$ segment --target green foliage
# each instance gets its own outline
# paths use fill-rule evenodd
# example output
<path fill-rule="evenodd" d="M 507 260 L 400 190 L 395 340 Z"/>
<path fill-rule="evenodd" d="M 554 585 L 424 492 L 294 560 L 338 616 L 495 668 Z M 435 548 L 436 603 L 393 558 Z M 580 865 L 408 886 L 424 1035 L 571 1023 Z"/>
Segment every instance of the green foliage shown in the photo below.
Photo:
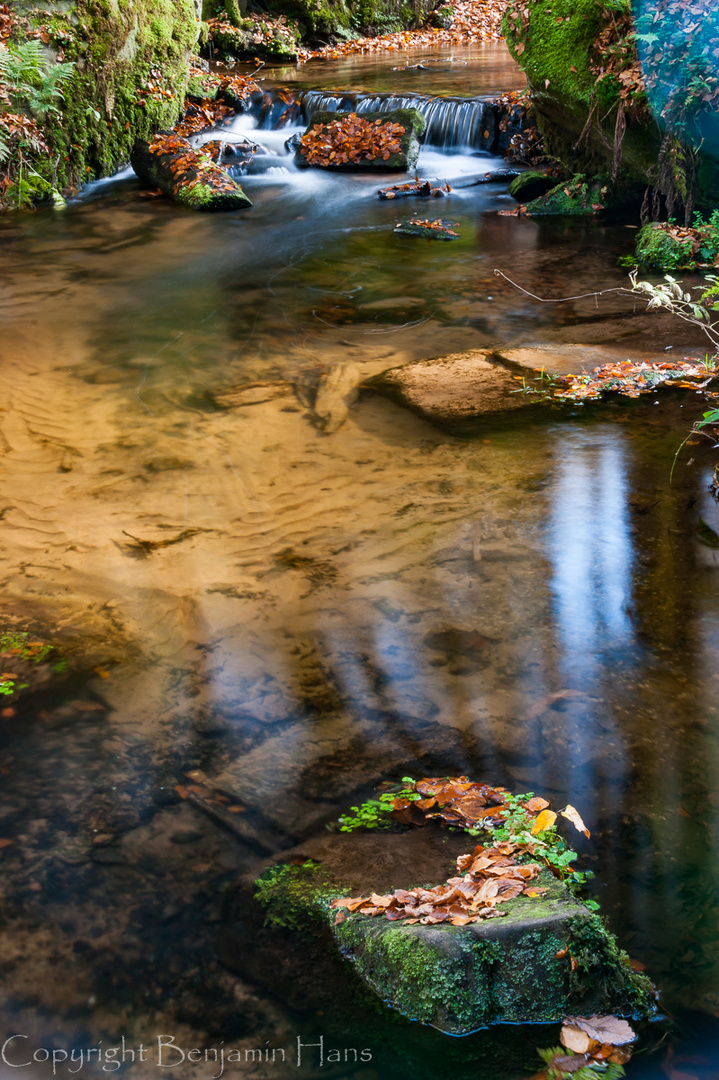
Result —
<path fill-rule="evenodd" d="M 0 636 L 0 653 L 13 653 L 24 660 L 39 663 L 45 659 L 53 651 L 53 646 L 48 644 L 28 643 L 28 632 L 2 632 Z M 14 676 L 0 677 L 0 695 L 8 696 L 13 694 L 16 690 L 27 688 L 28 683 L 17 683 Z"/>
<path fill-rule="evenodd" d="M 412 788 L 406 788 L 398 792 L 386 793 L 381 794 L 377 800 L 369 800 L 359 806 L 350 807 L 355 815 L 344 815 L 339 819 L 340 831 L 347 833 L 363 829 L 369 830 L 379 828 L 388 828 L 392 823 L 390 817 L 396 799 L 403 798 L 412 801 L 417 801 L 422 797 Z M 401 781 L 405 784 L 414 784 L 412 777 L 403 777 Z"/>
<path fill-rule="evenodd" d="M 311 906 L 311 898 L 317 891 L 316 874 L 320 865 L 310 860 L 298 866 L 283 863 L 270 867 L 255 882 L 256 891 L 254 897 L 266 910 L 265 925 L 281 929 L 300 930 L 306 926 Z"/>
<path fill-rule="evenodd" d="M 619 1080 L 626 1075 L 624 1068 L 620 1064 L 598 1062 L 594 1064 L 588 1064 L 583 1066 L 578 1070 L 571 1071 L 572 1080 Z M 561 1067 L 561 1060 L 563 1056 L 571 1057 L 573 1053 L 562 1047 L 553 1047 L 536 1051 L 548 1067 L 541 1075 L 544 1080 L 562 1080 L 570 1074 Z"/>
<path fill-rule="evenodd" d="M 667 230 L 655 223 L 648 223 L 638 232 L 636 246 L 636 258 L 633 262 L 638 262 L 649 269 L 668 270 L 686 268 L 694 263 L 691 239 L 680 240 L 671 235 Z"/>
<path fill-rule="evenodd" d="M 573 893 L 577 893 L 594 875 L 592 871 L 578 871 L 570 866 L 577 859 L 577 854 L 557 831 L 555 822 L 550 827 L 534 835 L 531 830 L 537 817 L 526 809 L 526 803 L 534 796 L 531 792 L 524 795 L 505 795 L 507 809 L 500 812 L 504 820 L 502 825 L 494 827 L 491 831 L 492 842 L 506 841 L 517 844 L 532 844 L 535 849 L 534 857 L 539 857 L 552 872 L 566 884 Z M 584 901 L 591 909 L 596 910 L 599 906 L 594 900 Z M 482 830 L 466 830 L 474 835 L 478 835 Z"/>
<path fill-rule="evenodd" d="M 71 76 L 74 67 L 73 63 L 51 63 L 43 54 L 41 42 L 33 39 L 20 43 L 9 42 L 7 46 L 0 46 L 0 79 L 8 93 L 12 110 L 27 112 L 41 121 L 50 113 L 59 112 L 57 103 L 63 97 L 63 86 Z"/>

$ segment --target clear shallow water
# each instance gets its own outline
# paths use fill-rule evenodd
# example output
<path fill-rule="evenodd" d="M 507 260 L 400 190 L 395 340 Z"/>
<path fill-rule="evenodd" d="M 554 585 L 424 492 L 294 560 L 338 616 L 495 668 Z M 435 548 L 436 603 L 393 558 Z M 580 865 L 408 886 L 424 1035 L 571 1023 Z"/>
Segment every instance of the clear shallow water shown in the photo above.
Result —
<path fill-rule="evenodd" d="M 302 385 L 341 359 L 366 375 L 412 359 L 485 346 L 573 342 L 625 344 L 631 352 L 684 344 L 666 318 L 648 317 L 621 298 L 541 306 L 493 277 L 495 265 L 537 294 L 560 296 L 623 283 L 615 262 L 633 237 L 622 224 L 524 221 L 486 213 L 511 204 L 500 185 L 465 188 L 430 209 L 459 223 L 460 240 L 448 245 L 395 238 L 393 224 L 418 204 L 383 204 L 374 193 L 384 179 L 300 173 L 288 170 L 246 180 L 252 211 L 197 218 L 163 202 L 139 200 L 131 181 L 99 189 L 87 203 L 0 222 L 0 353 L 4 374 L 0 572 L 9 611 L 72 639 L 90 639 L 102 674 L 4 718 L 2 826 L 6 923 L 2 947 L 5 1027 L 47 1046 L 112 1045 L 172 1031 L 182 1046 L 289 1044 L 324 1024 L 311 1000 L 299 1016 L 268 988 L 228 974 L 215 947 L 223 890 L 260 858 L 256 847 L 209 821 L 175 790 L 194 779 L 230 795 L 248 832 L 280 851 L 313 834 L 380 776 L 451 770 L 578 805 L 593 831 L 579 850 L 597 874 L 596 893 L 621 942 L 659 983 L 679 1035 L 632 1064 L 630 1074 L 654 1079 L 717 1076 L 717 725 L 719 721 L 717 551 L 700 543 L 700 520 L 719 530 L 719 514 L 706 489 L 715 459 L 708 444 L 688 448 L 670 486 L 670 460 L 703 402 L 694 395 L 550 417 L 527 409 L 470 433 L 440 432 L 388 402 L 365 394 L 339 431 L 324 437 L 303 402 Z M 517 1079 L 501 1040 L 471 1044 L 360 1016 L 347 1017 L 347 1030 L 376 1040 L 373 1065 L 338 1073 L 366 1080 L 416 1074 L 419 1061 L 441 1071 Z M 423 149 L 420 171 L 449 178 L 502 166 L 500 161 Z M 174 539 L 190 528 L 197 533 L 141 558 L 130 538 Z M 254 133 L 279 154 L 285 133 Z M 553 1031 L 536 1033 L 536 1046 L 557 1042 Z M 210 1075 L 185 1063 L 174 1076 Z M 475 630 L 483 645 L 456 646 Z"/>

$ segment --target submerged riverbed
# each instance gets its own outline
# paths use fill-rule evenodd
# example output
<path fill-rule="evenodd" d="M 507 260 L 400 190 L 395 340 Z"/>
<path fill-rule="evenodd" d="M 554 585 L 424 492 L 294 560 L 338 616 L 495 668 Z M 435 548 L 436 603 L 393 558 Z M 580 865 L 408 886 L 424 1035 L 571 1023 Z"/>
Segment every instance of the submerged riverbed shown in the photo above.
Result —
<path fill-rule="evenodd" d="M 622 222 L 514 219 L 493 212 L 513 205 L 501 183 L 460 188 L 442 202 L 397 205 L 376 199 L 384 178 L 299 172 L 279 156 L 276 170 L 243 181 L 254 208 L 239 215 L 194 216 L 169 203 L 141 199 L 131 178 L 101 185 L 66 210 L 0 219 L 0 357 L 2 361 L 0 559 L 6 620 L 92 646 L 94 676 L 4 715 L 2 725 L 3 940 L 3 1027 L 39 1047 L 148 1045 L 164 1032 L 184 1046 L 290 1047 L 298 1036 L 373 1048 L 372 1057 L 331 1073 L 360 1080 L 416 1075 L 428 1060 L 441 1076 L 469 1069 L 485 1080 L 516 1080 L 539 1066 L 532 1047 L 556 1044 L 557 1029 L 530 1031 L 521 1069 L 504 1033 L 455 1041 L 402 1022 L 355 1015 L 326 1031 L 317 1001 L 299 1013 L 288 1008 L 281 987 L 255 986 L 216 948 L 224 889 L 265 855 L 297 845 L 388 776 L 458 773 L 577 805 L 593 832 L 579 851 L 597 876 L 594 891 L 621 943 L 657 983 L 679 1029 L 630 1066 L 630 1077 L 711 1079 L 719 1066 L 717 909 L 719 556 L 702 524 L 719 530 L 719 512 L 707 489 L 715 460 L 708 442 L 686 448 L 670 484 L 674 451 L 704 406 L 701 396 L 665 393 L 633 403 L 548 413 L 530 405 L 468 431 L 440 430 L 366 391 L 339 430 L 325 436 L 306 402 L 306 386 L 338 362 L 352 361 L 361 377 L 416 359 L 481 347 L 577 343 L 626 347 L 630 354 L 701 348 L 669 320 L 619 297 L 542 305 L 493 276 L 495 266 L 538 296 L 574 296 L 625 283 L 615 260 L 631 248 L 634 232 Z M 415 92 L 467 95 L 468 71 L 483 94 L 517 87 L 522 78 L 497 49 L 479 48 Z M 393 68 L 405 55 L 299 68 L 304 88 L 408 91 Z M 420 174 L 454 181 L 504 166 L 483 153 L 423 148 Z M 441 245 L 394 236 L 394 224 L 416 210 L 458 222 L 459 240 Z M 251 133 L 278 156 L 290 130 Z M 254 1059 L 241 1075 L 279 1076 L 281 1064 Z M 213 1073 L 186 1060 L 173 1074 L 188 1080 Z M 155 1060 L 133 1063 L 129 1076 L 156 1076 Z M 303 1065 L 306 1076 L 327 1076 L 315 1052 Z M 225 825 L 192 801 L 209 794 Z M 21 1075 L 44 1078 L 52 1069 L 37 1063 Z"/>

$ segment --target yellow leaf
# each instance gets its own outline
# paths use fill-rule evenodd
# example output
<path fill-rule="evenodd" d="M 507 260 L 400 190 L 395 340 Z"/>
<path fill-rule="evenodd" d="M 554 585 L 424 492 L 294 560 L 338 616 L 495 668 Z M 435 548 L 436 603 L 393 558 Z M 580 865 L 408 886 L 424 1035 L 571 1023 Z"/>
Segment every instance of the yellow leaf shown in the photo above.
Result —
<path fill-rule="evenodd" d="M 557 814 L 551 810 L 545 809 L 538 814 L 535 820 L 531 831 L 532 835 L 536 835 L 541 832 L 552 827 L 556 820 Z"/>
<path fill-rule="evenodd" d="M 583 833 L 588 839 L 590 836 L 590 832 L 585 825 L 577 810 L 569 803 L 559 814 L 571 821 L 577 830 Z"/>

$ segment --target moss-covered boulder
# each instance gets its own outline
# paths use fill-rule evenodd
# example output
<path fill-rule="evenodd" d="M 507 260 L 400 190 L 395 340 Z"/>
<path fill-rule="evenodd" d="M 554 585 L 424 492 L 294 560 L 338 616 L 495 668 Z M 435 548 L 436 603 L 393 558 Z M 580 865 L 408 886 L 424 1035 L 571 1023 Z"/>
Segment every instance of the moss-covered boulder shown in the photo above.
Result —
<path fill-rule="evenodd" d="M 503 27 L 510 52 L 525 71 L 532 95 L 532 102 L 548 153 L 556 157 L 574 170 L 591 173 L 610 172 L 614 154 L 614 134 L 622 84 L 612 76 L 598 81 L 596 43 L 612 17 L 608 8 L 594 0 L 558 0 L 550 6 L 538 0 L 509 0 Z M 622 170 L 640 182 L 645 182 L 648 169 L 656 163 L 660 136 L 643 101 L 637 99 L 631 112 L 626 115 L 627 126 L 622 145 Z"/>
<path fill-rule="evenodd" d="M 697 263 L 693 251 L 692 239 L 683 240 L 676 238 L 659 223 L 649 223 L 642 227 L 637 236 L 635 251 L 636 261 L 648 269 L 663 271 L 696 267 Z"/>
<path fill-rule="evenodd" d="M 425 129 L 425 118 L 419 110 L 410 108 L 385 111 L 371 111 L 360 114 L 334 111 L 317 111 L 312 114 L 296 153 L 296 163 L 301 167 L 310 166 L 347 171 L 386 170 L 408 171 L 415 166 L 420 150 L 419 137 Z"/>
<path fill-rule="evenodd" d="M 54 9 L 52 20 L 58 43 L 63 48 L 65 60 L 75 62 L 74 74 L 65 87 L 62 113 L 47 123 L 57 159 L 57 177 L 60 186 L 111 174 L 128 163 L 135 139 L 147 139 L 157 130 L 171 127 L 180 115 L 188 78 L 188 61 L 198 36 L 198 14 L 193 0 L 136 0 L 133 4 L 115 0 L 77 0 Z"/>
<path fill-rule="evenodd" d="M 189 142 L 171 131 L 157 134 L 152 141 L 138 140 L 133 149 L 131 162 L 141 182 L 147 186 L 159 188 L 167 196 L 191 209 L 205 211 L 233 210 L 246 208 L 253 205 L 240 186 L 224 170 L 214 163 L 209 154 L 193 148 Z"/>
<path fill-rule="evenodd" d="M 592 180 L 583 175 L 577 175 L 570 181 L 555 186 L 551 190 L 527 204 L 526 213 L 531 216 L 552 215 L 557 216 L 591 216 L 604 209 L 608 190 L 607 184 L 600 179 Z"/>
<path fill-rule="evenodd" d="M 560 181 L 555 177 L 550 176 L 544 172 L 533 170 L 528 170 L 515 177 L 508 189 L 509 194 L 520 203 L 527 203 L 545 195 L 558 185 Z"/>
<path fill-rule="evenodd" d="M 572 1013 L 612 1012 L 636 1018 L 653 1015 L 655 1005 L 649 980 L 635 973 L 604 924 L 545 870 L 536 882 L 547 890 L 540 899 L 521 896 L 502 904 L 504 916 L 466 926 L 409 924 L 354 912 L 339 921 L 330 901 L 344 895 L 369 895 L 374 891 L 434 884 L 451 875 L 453 859 L 475 841 L 429 828 L 405 834 L 324 835 L 285 855 L 284 863 L 268 862 L 258 880 L 241 884 L 226 906 L 221 953 L 224 962 L 262 980 L 280 979 L 293 998 L 317 992 L 308 988 L 307 971 L 323 978 L 322 996 L 337 1001 L 355 984 L 370 988 L 379 1000 L 406 1017 L 456 1036 L 495 1024 L 552 1022 Z M 259 905 L 264 909 L 261 947 L 250 907 Z M 338 954 L 349 962 L 344 974 L 336 965 Z M 278 948 L 272 952 L 271 933 L 278 936 Z M 252 969 L 253 955 L 262 957 Z M 296 955 L 297 983 L 292 958 Z"/>

